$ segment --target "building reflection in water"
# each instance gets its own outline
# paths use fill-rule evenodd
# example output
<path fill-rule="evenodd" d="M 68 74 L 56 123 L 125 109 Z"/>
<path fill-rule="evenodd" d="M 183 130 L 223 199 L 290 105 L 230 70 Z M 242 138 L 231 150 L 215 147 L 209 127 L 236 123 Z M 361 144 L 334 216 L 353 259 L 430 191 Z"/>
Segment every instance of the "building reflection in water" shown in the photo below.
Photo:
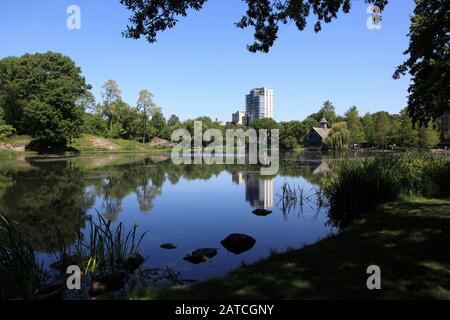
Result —
<path fill-rule="evenodd" d="M 255 173 L 247 172 L 237 172 L 232 174 L 232 181 L 239 185 L 245 184 L 245 197 L 247 202 L 249 202 L 252 207 L 257 208 L 261 208 L 266 209 L 274 207 L 274 178 L 261 178 L 259 174 Z"/>

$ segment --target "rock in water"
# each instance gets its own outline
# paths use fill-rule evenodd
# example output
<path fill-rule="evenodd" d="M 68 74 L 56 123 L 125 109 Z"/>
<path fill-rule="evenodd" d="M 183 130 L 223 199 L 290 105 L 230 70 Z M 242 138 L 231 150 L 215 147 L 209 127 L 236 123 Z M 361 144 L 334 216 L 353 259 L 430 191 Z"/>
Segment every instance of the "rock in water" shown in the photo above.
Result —
<path fill-rule="evenodd" d="M 185 257 L 183 259 L 194 264 L 197 264 L 208 261 L 216 255 L 217 255 L 217 249 L 211 248 L 201 248 L 203 249 L 198 249 L 192 252 L 192 254 Z"/>
<path fill-rule="evenodd" d="M 262 208 L 258 209 L 257 209 L 253 211 L 253 215 L 254 214 L 258 216 L 266 216 L 272 213 L 273 212 L 265 209 L 260 209 Z"/>
<path fill-rule="evenodd" d="M 137 253 L 133 253 L 126 259 L 124 265 L 126 270 L 130 272 L 132 272 L 139 268 L 144 262 L 145 260 L 141 255 Z"/>
<path fill-rule="evenodd" d="M 169 250 L 178 248 L 173 244 L 171 243 L 165 243 L 160 246 L 160 247 L 164 249 L 168 249 Z"/>
<path fill-rule="evenodd" d="M 243 234 L 239 234 L 235 233 L 228 236 L 228 237 L 221 241 L 222 246 L 226 248 L 229 251 L 235 254 L 240 254 L 249 250 L 255 245 L 256 241 L 255 239 L 247 235 Z"/>
<path fill-rule="evenodd" d="M 118 272 L 110 273 L 97 278 L 92 281 L 89 291 L 90 296 L 94 297 L 102 295 L 122 289 L 125 285 L 126 273 L 119 271 Z"/>

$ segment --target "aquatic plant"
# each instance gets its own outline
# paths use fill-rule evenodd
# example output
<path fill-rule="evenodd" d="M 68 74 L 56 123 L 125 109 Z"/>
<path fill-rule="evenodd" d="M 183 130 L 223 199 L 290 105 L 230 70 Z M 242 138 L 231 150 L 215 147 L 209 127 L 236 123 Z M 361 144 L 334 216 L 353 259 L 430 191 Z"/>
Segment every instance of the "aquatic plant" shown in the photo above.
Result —
<path fill-rule="evenodd" d="M 31 298 L 41 288 L 47 277 L 47 275 L 42 264 L 38 260 L 31 242 L 20 233 L 15 223 L 0 213 L 0 300 L 23 298 Z"/>
<path fill-rule="evenodd" d="M 368 158 L 342 162 L 335 167 L 332 175 L 325 179 L 322 186 L 323 192 L 329 203 L 329 211 L 330 219 L 339 226 L 345 226 L 353 219 L 381 204 L 396 200 L 401 196 L 439 196 L 448 194 L 450 166 L 450 158 L 437 158 L 424 154 L 415 153 L 411 154 Z"/>

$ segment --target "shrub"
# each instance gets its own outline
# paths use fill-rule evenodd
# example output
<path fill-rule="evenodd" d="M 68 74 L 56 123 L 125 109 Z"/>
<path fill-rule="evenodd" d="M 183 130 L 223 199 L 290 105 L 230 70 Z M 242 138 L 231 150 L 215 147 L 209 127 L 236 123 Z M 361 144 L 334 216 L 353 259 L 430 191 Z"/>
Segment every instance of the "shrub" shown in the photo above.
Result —
<path fill-rule="evenodd" d="M 417 196 L 435 196 L 448 195 L 450 188 L 450 158 L 435 158 L 421 154 L 410 154 L 385 157 L 377 157 L 343 162 L 336 167 L 334 173 L 323 182 L 323 191 L 329 202 L 330 208 L 330 218 L 335 225 L 345 226 L 353 219 L 361 215 L 380 204 L 396 200 L 400 195 Z"/>
<path fill-rule="evenodd" d="M 13 126 L 4 124 L 2 125 L 0 125 L 0 139 L 7 138 L 13 136 L 16 132 L 16 131 Z"/>

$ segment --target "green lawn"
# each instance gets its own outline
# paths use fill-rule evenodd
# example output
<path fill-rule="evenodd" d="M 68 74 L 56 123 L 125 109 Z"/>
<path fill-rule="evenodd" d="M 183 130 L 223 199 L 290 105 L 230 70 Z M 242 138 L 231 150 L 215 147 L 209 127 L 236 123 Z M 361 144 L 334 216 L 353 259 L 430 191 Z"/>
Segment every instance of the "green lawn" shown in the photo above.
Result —
<path fill-rule="evenodd" d="M 147 290 L 135 292 L 131 295 L 132 299 L 344 299 L 352 298 L 359 299 L 415 299 L 419 298 L 432 299 L 450 299 L 450 200 L 424 199 L 406 199 L 379 208 L 341 233 L 300 249 L 273 255 L 269 258 L 251 265 L 243 266 L 224 277 L 197 283 L 191 286 L 175 287 L 165 291 Z M 366 286 L 367 275 L 366 270 L 368 266 L 376 264 L 381 268 L 381 290 L 368 290 Z"/>
<path fill-rule="evenodd" d="M 155 147 L 133 140 L 103 138 L 92 135 L 82 135 L 81 137 L 77 138 L 72 141 L 71 148 L 67 148 L 67 153 L 75 152 L 79 152 L 83 154 L 112 153 L 116 154 L 121 153 L 158 153 L 170 151 L 172 148 L 167 148 Z M 14 136 L 0 140 L 0 142 L 4 142 L 12 144 L 14 146 L 27 146 L 31 141 L 31 137 L 27 136 Z M 13 154 L 19 152 L 1 151 L 4 155 L 8 152 Z M 7 156 L 11 158 L 11 155 Z"/>

